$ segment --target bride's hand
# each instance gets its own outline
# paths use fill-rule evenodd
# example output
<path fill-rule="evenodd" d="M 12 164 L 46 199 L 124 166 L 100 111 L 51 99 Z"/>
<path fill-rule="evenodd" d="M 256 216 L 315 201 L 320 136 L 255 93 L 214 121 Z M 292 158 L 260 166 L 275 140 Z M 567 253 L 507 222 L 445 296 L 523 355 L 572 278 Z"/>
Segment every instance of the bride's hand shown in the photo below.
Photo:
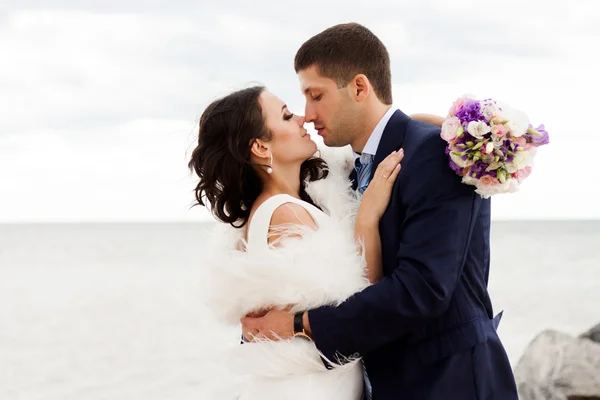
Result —
<path fill-rule="evenodd" d="M 378 224 L 388 206 L 395 181 L 401 169 L 400 163 L 404 155 L 403 148 L 387 156 L 378 166 L 368 187 L 365 191 L 362 198 L 357 218 L 361 223 Z"/>

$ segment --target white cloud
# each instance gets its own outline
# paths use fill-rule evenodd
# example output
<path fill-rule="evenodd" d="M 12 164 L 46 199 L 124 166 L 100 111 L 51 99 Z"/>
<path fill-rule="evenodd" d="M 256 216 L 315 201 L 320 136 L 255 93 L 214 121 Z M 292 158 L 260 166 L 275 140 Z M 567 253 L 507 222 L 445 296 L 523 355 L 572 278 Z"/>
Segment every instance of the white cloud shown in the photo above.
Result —
<path fill-rule="evenodd" d="M 189 210 L 194 182 L 186 170 L 187 153 L 195 139 L 194 124 L 208 101 L 253 82 L 264 83 L 300 114 L 304 106 L 293 69 L 293 55 L 302 42 L 329 25 L 354 20 L 369 26 L 387 45 L 392 58 L 395 104 L 405 111 L 445 113 L 453 99 L 464 92 L 500 99 L 526 111 L 534 123 L 544 123 L 550 132 L 552 144 L 540 150 L 535 170 L 518 194 L 498 197 L 493 208 L 495 218 L 600 218 L 595 202 L 600 193 L 593 182 L 599 178 L 587 149 L 599 148 L 600 143 L 592 128 L 599 85 L 594 50 L 600 38 L 600 31 L 592 21 L 598 6 L 592 0 L 563 3 L 505 1 L 497 9 L 469 0 L 448 3 L 442 0 L 357 2 L 339 7 L 311 0 L 291 8 L 277 1 L 201 5 L 191 1 L 157 2 L 79 2 L 63 0 L 41 9 L 38 2 L 7 0 L 0 9 L 0 46 L 7 61 L 0 64 L 0 178 L 0 221 L 39 220 L 192 220 L 208 214 L 200 209 Z"/>
<path fill-rule="evenodd" d="M 108 129 L 94 129 L 84 132 L 87 138 L 72 138 L 72 132 L 46 131 L 0 137 L 3 156 L 0 160 L 0 169 L 3 173 L 0 194 L 3 206 L 0 212 L 0 220 L 9 221 L 119 221 L 168 220 L 172 219 L 191 220 L 204 218 L 208 215 L 200 208 L 191 211 L 193 180 L 186 167 L 186 157 L 194 137 L 194 124 L 187 121 L 161 120 L 138 120 Z"/>

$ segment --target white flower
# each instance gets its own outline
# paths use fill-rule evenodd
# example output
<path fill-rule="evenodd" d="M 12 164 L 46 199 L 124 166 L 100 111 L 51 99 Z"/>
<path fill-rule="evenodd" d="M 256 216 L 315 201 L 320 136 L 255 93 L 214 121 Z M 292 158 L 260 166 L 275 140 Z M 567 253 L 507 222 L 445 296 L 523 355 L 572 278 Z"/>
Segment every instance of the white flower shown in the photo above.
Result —
<path fill-rule="evenodd" d="M 460 167 L 463 168 L 468 167 L 474 164 L 473 160 L 466 159 L 468 160 L 463 160 L 462 157 L 457 155 L 450 152 L 450 156 L 452 160 L 456 164 Z"/>
<path fill-rule="evenodd" d="M 508 121 L 505 125 L 506 129 L 515 137 L 519 137 L 526 133 L 530 123 L 528 116 L 523 112 L 509 106 L 502 106 L 502 119 Z"/>
<path fill-rule="evenodd" d="M 494 115 L 499 109 L 499 107 L 494 103 L 486 103 L 482 108 L 481 112 L 488 121 L 492 120 L 491 119 Z"/>
<path fill-rule="evenodd" d="M 464 175 L 461 182 L 468 185 L 477 186 L 478 182 L 478 179 L 475 178 L 470 175 Z"/>
<path fill-rule="evenodd" d="M 499 110 L 494 113 L 494 115 L 492 121 L 489 122 L 493 125 L 500 125 L 509 118 L 503 113 L 503 110 Z"/>
<path fill-rule="evenodd" d="M 490 132 L 491 132 L 491 127 L 484 122 L 482 121 L 472 121 L 468 123 L 467 129 L 470 135 L 478 139 L 482 139 L 484 135 Z"/>
<path fill-rule="evenodd" d="M 488 142 L 485 147 L 485 153 L 488 154 L 492 153 L 494 149 L 494 143 L 492 142 Z"/>
<path fill-rule="evenodd" d="M 529 152 L 525 151 L 517 151 L 512 161 L 506 165 L 508 173 L 513 173 L 529 165 L 530 156 Z"/>
<path fill-rule="evenodd" d="M 493 134 L 492 135 L 492 141 L 495 147 L 496 148 L 500 148 L 504 144 L 505 138 L 503 137 L 499 137 Z"/>

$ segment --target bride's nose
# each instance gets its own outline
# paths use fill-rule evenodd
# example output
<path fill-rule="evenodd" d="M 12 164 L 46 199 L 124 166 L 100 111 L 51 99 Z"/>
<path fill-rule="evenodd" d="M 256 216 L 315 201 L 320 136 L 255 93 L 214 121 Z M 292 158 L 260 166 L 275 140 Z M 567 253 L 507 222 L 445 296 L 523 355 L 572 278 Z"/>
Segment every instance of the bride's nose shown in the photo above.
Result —
<path fill-rule="evenodd" d="M 304 116 L 300 115 L 296 115 L 296 119 L 299 126 L 303 126 L 304 125 L 306 121 Z"/>

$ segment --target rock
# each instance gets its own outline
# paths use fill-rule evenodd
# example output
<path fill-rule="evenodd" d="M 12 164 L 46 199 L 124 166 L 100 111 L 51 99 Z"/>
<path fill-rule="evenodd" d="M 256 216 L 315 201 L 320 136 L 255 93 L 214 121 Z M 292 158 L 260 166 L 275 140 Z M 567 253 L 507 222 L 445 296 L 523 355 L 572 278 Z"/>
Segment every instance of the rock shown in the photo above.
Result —
<path fill-rule="evenodd" d="M 546 397 L 552 399 L 566 399 L 570 400 L 581 399 L 591 400 L 596 399 L 600 400 L 600 344 L 586 339 L 575 338 L 563 333 L 554 331 L 544 331 L 533 340 L 524 352 L 515 369 L 515 378 L 519 387 L 523 392 L 523 399 L 542 399 L 541 395 L 548 393 L 554 397 Z M 533 397 L 524 397 L 528 395 Z M 564 397 L 555 397 L 560 395 Z"/>
<path fill-rule="evenodd" d="M 532 382 L 523 382 L 518 385 L 518 390 L 519 400 L 569 400 L 566 396 L 553 387 L 543 386 L 539 384 Z"/>
<path fill-rule="evenodd" d="M 584 338 L 589 339 L 595 342 L 600 343 L 600 323 L 588 331 L 579 336 L 581 337 L 579 338 Z"/>

